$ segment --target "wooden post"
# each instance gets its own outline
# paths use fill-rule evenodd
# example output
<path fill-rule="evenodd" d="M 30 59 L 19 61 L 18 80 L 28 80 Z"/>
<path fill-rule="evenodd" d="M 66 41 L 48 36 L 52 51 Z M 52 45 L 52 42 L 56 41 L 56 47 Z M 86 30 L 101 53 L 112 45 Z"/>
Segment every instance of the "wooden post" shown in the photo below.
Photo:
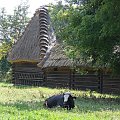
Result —
<path fill-rule="evenodd" d="M 15 77 L 15 72 L 14 68 L 15 70 L 15 66 L 16 65 L 12 64 L 12 79 L 11 83 L 15 84 L 16 80 L 15 82 L 16 78 L 15 79 L 16 75 Z"/>
<path fill-rule="evenodd" d="M 103 92 L 103 73 L 101 69 L 99 69 L 98 72 L 98 81 L 99 79 L 98 84 L 98 88 L 100 93 L 102 94 Z"/>
<path fill-rule="evenodd" d="M 72 73 L 70 68 L 69 77 L 69 89 L 71 89 L 71 81 L 72 77 L 71 79 Z"/>
<path fill-rule="evenodd" d="M 74 89 L 75 76 L 75 69 L 73 69 L 72 74 L 72 89 Z"/>
<path fill-rule="evenodd" d="M 46 74 L 47 76 L 46 71 L 47 73 L 46 69 L 43 69 L 43 84 L 41 85 L 46 86 L 46 81 L 47 77 Z"/>

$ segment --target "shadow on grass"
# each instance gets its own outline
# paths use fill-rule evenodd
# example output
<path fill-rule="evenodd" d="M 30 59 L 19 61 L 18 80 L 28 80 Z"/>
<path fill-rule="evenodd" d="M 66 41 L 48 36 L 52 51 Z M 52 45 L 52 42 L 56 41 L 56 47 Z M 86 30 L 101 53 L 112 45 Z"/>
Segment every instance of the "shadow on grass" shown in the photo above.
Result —
<path fill-rule="evenodd" d="M 39 110 L 44 108 L 43 105 L 43 101 L 38 101 L 40 102 L 36 101 L 17 101 L 13 103 L 3 103 L 5 104 L 1 103 L 0 104 L 1 106 L 8 107 L 12 107 L 20 111 L 29 110 L 27 111 L 35 110 Z"/>
<path fill-rule="evenodd" d="M 17 85 L 10 83 L 4 82 L 0 82 L 0 86 L 3 87 L 11 87 L 19 89 L 25 89 L 32 88 L 36 88 L 40 86 L 34 86 L 30 85 L 32 86 L 28 85 Z"/>
<path fill-rule="evenodd" d="M 75 106 L 77 106 L 72 110 L 67 112 L 77 113 L 75 112 L 82 112 L 86 113 L 91 112 L 101 111 L 105 111 L 109 110 L 114 112 L 115 111 L 120 111 L 120 103 L 119 105 L 120 99 L 116 100 L 118 101 L 111 99 L 112 100 L 108 99 L 95 98 L 97 99 L 89 98 L 81 98 L 79 96 L 75 102 Z M 46 109 L 50 111 L 64 111 L 65 109 L 57 107 L 58 108 L 54 108 L 50 109 L 44 107 L 43 105 L 44 101 L 18 101 L 14 103 L 4 103 L 6 104 L 0 103 L 1 106 L 8 107 L 12 107 L 18 110 L 19 111 L 26 111 L 24 110 L 30 111 L 37 110 Z"/>
<path fill-rule="evenodd" d="M 37 88 L 41 87 L 50 89 L 54 90 L 55 89 L 63 89 L 70 90 L 67 88 L 55 87 L 51 87 L 43 85 L 38 86 L 32 85 L 21 85 L 15 84 L 4 82 L 0 82 L 0 86 L 5 87 L 12 87 L 18 89 L 24 89 Z M 101 95 L 104 95 L 108 94 L 106 95 L 119 96 L 120 98 L 120 93 L 116 94 L 118 93 L 104 93 Z M 89 90 L 84 90 L 80 89 L 82 90 L 76 90 L 74 91 L 79 91 L 88 92 L 88 91 L 92 93 L 95 92 L 101 94 L 97 91 L 91 91 L 88 89 Z M 72 89 L 71 88 L 71 90 L 72 90 Z M 73 90 L 74 90 L 74 89 L 73 88 Z"/>
<path fill-rule="evenodd" d="M 120 111 L 120 103 L 119 105 L 120 101 L 120 98 L 83 98 L 79 97 L 76 101 L 76 105 L 77 109 L 78 109 L 82 112 L 88 112 L 103 111 L 110 111 L 108 110 L 113 111 Z"/>
<path fill-rule="evenodd" d="M 88 97 L 86 93 L 84 94 L 80 94 L 80 95 L 79 97 L 79 93 L 77 99 L 75 102 L 75 107 L 76 105 L 75 109 L 74 109 L 69 112 L 87 112 L 104 111 L 108 110 L 113 111 L 120 111 L 120 97 L 116 98 L 112 97 L 114 98 L 107 98 L 106 96 L 102 95 L 98 97 L 94 96 L 94 94 L 90 94 L 90 92 Z M 1 106 L 8 107 L 13 107 L 20 111 L 28 110 L 29 111 L 35 110 L 48 109 L 43 107 L 43 101 L 33 101 L 35 100 L 28 101 L 20 100 L 22 101 L 17 101 L 13 103 L 4 103 L 6 104 L 0 103 Z M 36 87 L 32 86 L 13 86 L 9 85 L 12 87 L 14 87 L 20 89 L 37 88 Z M 61 111 L 65 110 L 64 109 L 58 108 L 52 108 L 54 109 L 49 109 L 47 110 L 54 111 L 52 110 L 58 111 L 56 110 Z M 10 87 L 6 85 L 8 84 L 2 84 L 6 87 Z M 40 98 L 44 99 L 42 97 Z M 39 95 L 41 96 L 43 95 Z"/>
<path fill-rule="evenodd" d="M 14 88 L 21 89 L 25 89 L 36 88 L 40 86 L 35 86 L 23 85 L 13 85 Z"/>

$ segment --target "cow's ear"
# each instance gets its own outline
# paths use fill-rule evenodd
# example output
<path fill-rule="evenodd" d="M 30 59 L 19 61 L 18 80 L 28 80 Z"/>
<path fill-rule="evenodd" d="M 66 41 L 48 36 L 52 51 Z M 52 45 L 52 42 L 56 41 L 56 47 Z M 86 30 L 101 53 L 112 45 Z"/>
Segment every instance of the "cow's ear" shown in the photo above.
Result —
<path fill-rule="evenodd" d="M 76 99 L 75 95 L 73 98 L 74 99 Z"/>

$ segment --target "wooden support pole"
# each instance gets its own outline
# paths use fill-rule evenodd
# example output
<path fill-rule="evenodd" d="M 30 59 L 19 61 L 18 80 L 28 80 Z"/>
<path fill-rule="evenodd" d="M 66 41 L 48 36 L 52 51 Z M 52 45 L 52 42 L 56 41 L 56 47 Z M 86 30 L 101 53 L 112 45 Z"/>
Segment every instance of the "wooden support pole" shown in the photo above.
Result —
<path fill-rule="evenodd" d="M 100 93 L 102 94 L 103 92 L 103 73 L 101 69 L 99 69 L 98 72 L 98 81 L 99 79 L 98 84 L 98 88 Z"/>
<path fill-rule="evenodd" d="M 69 88 L 70 90 L 72 85 L 71 84 L 72 75 L 71 77 L 72 73 L 70 69 L 69 76 Z"/>

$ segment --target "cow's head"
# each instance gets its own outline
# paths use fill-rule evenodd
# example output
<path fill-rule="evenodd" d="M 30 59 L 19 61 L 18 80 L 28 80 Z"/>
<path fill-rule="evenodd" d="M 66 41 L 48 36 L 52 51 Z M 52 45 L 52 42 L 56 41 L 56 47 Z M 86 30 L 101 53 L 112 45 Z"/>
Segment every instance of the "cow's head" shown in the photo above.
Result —
<path fill-rule="evenodd" d="M 67 107 L 71 108 L 69 109 L 74 108 L 74 99 L 76 99 L 76 97 L 73 97 L 70 92 L 67 92 L 63 94 L 64 99 L 63 97 L 64 106 Z"/>

